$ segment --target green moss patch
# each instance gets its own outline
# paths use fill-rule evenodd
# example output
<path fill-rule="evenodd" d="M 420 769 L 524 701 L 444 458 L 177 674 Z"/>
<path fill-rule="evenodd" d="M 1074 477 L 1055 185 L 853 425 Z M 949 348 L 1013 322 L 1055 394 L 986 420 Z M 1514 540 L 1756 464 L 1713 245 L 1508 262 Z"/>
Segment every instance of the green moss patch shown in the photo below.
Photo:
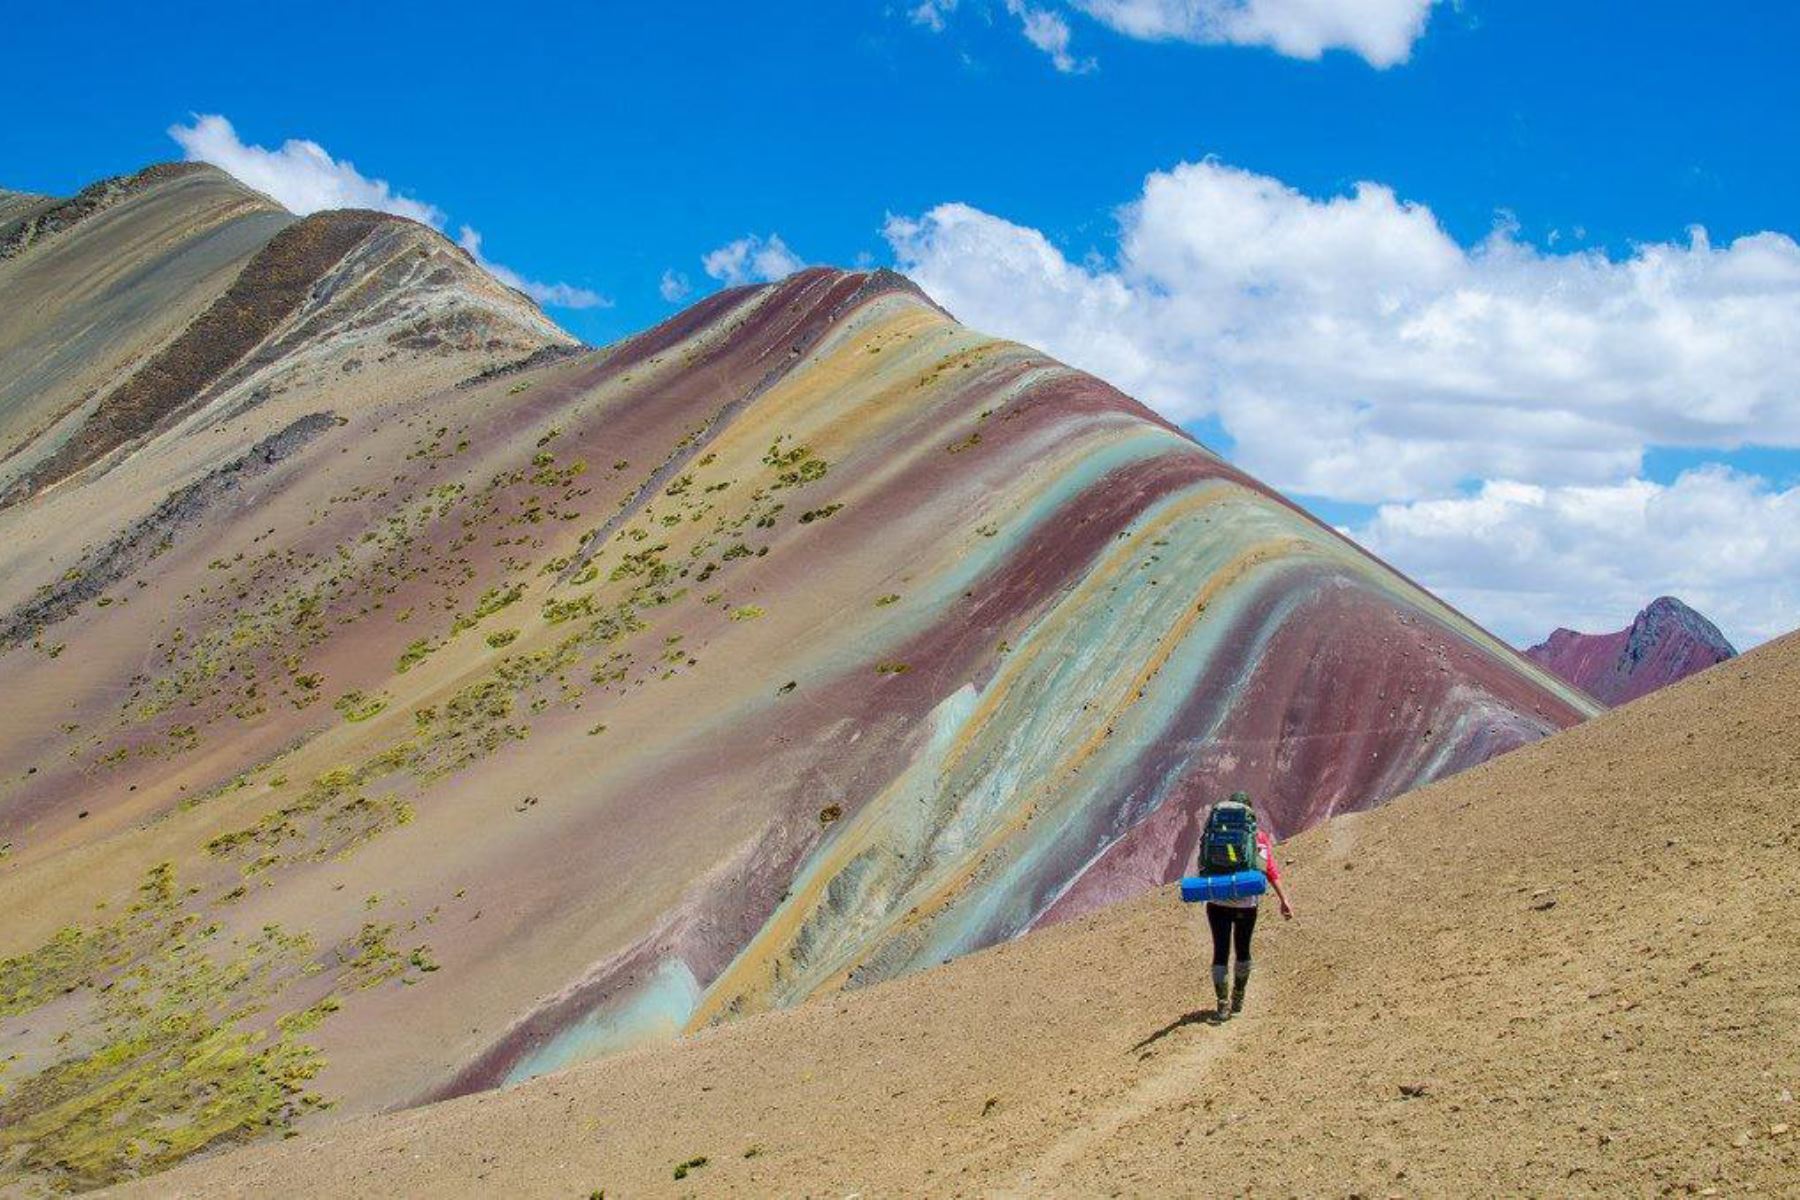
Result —
<path fill-rule="evenodd" d="M 172 866 L 165 864 L 149 873 L 128 910 L 112 922 L 86 931 L 64 930 L 31 954 L 0 962 L 0 990 L 14 1014 L 70 992 L 87 990 L 90 1018 L 69 1043 L 70 1055 L 0 1093 L 0 1186 L 31 1175 L 59 1190 L 85 1190 L 164 1168 L 199 1150 L 287 1127 L 306 1109 L 324 1103 L 307 1086 L 324 1064 L 317 1049 L 297 1039 L 336 1008 L 321 1001 L 305 1011 L 269 1021 L 265 1011 L 280 991 L 309 972 L 311 939 L 270 924 L 248 940 L 229 938 L 223 928 L 183 909 Z"/>

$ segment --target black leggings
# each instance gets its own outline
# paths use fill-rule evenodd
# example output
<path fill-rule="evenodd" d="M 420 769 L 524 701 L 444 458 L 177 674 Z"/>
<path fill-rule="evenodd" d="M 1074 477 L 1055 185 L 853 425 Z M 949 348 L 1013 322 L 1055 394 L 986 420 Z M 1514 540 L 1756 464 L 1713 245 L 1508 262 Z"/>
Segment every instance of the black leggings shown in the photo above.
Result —
<path fill-rule="evenodd" d="M 1208 903 L 1206 909 L 1213 942 L 1213 967 L 1224 967 L 1228 960 L 1228 952 L 1235 946 L 1236 960 L 1241 964 L 1251 961 L 1250 945 L 1258 911 L 1256 907 L 1240 908 Z"/>

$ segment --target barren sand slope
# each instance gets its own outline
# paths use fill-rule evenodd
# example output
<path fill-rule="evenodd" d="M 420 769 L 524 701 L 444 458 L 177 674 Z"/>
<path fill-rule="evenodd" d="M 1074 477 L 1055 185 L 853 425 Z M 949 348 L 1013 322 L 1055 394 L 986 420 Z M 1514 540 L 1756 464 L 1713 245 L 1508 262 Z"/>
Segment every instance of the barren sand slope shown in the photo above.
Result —
<path fill-rule="evenodd" d="M 1800 637 L 1790 637 L 1550 740 L 1285 844 L 1301 920 L 1265 928 L 1249 1014 L 1220 1028 L 1189 1014 L 1207 987 L 1193 919 L 1166 890 L 934 970 L 496 1092 L 325 1129 L 287 1143 L 204 1159 L 138 1186 L 158 1194 L 702 1195 L 1101 1194 L 1335 1195 L 1796 1194 L 1800 1174 L 1800 745 L 1792 734 L 1800 684 Z M 707 1157 L 677 1182 L 677 1163 Z"/>

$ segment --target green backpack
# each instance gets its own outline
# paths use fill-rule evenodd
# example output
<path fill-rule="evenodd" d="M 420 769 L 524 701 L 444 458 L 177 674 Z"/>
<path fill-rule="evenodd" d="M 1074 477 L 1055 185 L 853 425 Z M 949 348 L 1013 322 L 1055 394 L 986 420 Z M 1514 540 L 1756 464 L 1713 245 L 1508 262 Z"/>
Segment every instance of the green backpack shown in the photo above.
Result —
<path fill-rule="evenodd" d="M 1257 868 L 1258 860 L 1257 837 L 1257 818 L 1244 793 L 1234 793 L 1231 799 L 1216 803 L 1209 814 L 1202 837 L 1198 858 L 1198 874 L 1203 875 L 1223 875 Z"/>

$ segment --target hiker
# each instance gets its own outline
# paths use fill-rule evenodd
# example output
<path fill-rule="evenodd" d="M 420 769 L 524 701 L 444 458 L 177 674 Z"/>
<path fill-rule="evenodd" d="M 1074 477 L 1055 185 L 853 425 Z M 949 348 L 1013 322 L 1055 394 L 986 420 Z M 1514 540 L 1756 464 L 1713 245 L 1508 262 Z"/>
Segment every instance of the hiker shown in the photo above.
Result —
<path fill-rule="evenodd" d="M 1203 874 L 1248 867 L 1263 873 L 1275 893 L 1284 919 L 1291 919 L 1295 912 L 1281 885 L 1270 836 L 1259 827 L 1247 793 L 1239 791 L 1209 809 L 1202 838 L 1199 868 Z M 1252 966 L 1251 943 L 1260 897 L 1254 894 L 1243 898 L 1207 901 L 1206 910 L 1213 943 L 1212 976 L 1217 1002 L 1216 1020 L 1224 1021 L 1241 1011 Z M 1236 960 L 1231 976 L 1235 987 L 1227 987 L 1229 958 L 1234 949 Z"/>

